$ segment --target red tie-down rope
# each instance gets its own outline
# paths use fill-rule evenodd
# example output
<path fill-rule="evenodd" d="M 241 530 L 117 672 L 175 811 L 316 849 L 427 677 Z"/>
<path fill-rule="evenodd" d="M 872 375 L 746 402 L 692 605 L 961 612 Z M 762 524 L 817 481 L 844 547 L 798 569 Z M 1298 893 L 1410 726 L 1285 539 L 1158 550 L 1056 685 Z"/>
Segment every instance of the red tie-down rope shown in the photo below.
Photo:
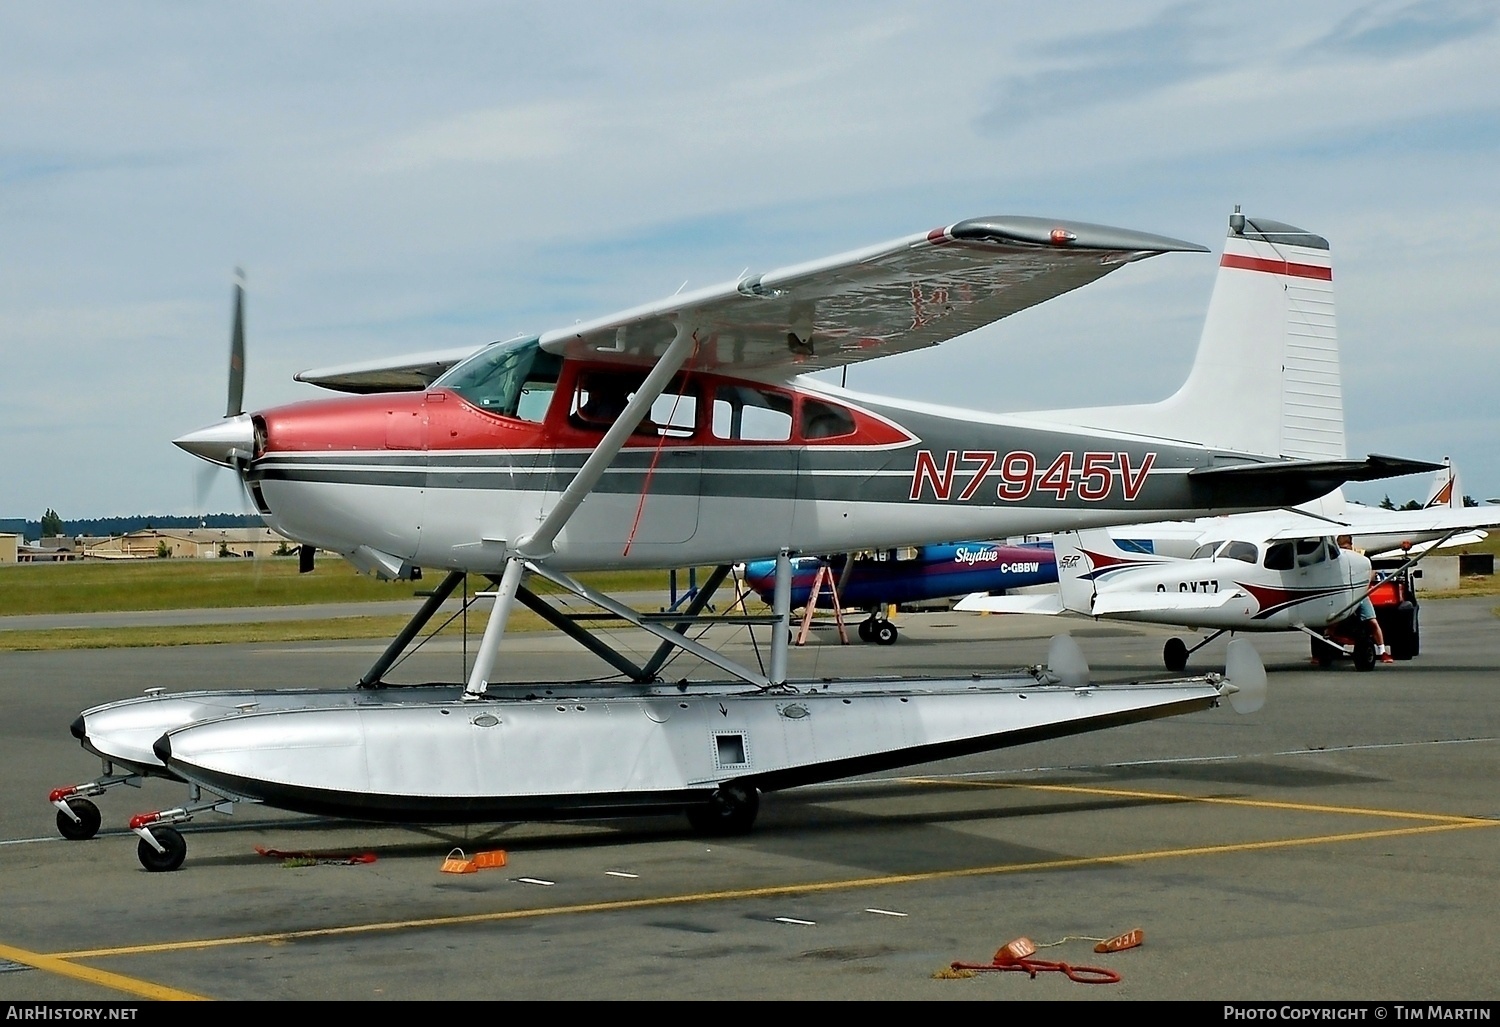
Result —
<path fill-rule="evenodd" d="M 665 430 L 659 432 L 656 447 L 646 473 L 634 518 L 621 557 L 628 557 L 640 522 L 652 479 L 660 458 L 664 444 L 668 436 Z M 668 428 L 675 422 L 675 415 L 681 400 L 688 387 L 691 371 L 685 369 L 667 421 Z"/>
<path fill-rule="evenodd" d="M 1019 938 L 999 948 L 990 964 L 967 963 L 956 961 L 950 964 L 951 970 L 978 972 L 1003 971 L 1026 971 L 1033 980 L 1039 972 L 1052 971 L 1064 973 L 1073 982 L 1089 984 L 1107 984 L 1120 982 L 1121 974 L 1105 968 L 1086 966 L 1075 966 L 1067 963 L 1032 959 L 1028 958 L 1036 951 L 1036 947 L 1029 939 Z"/>

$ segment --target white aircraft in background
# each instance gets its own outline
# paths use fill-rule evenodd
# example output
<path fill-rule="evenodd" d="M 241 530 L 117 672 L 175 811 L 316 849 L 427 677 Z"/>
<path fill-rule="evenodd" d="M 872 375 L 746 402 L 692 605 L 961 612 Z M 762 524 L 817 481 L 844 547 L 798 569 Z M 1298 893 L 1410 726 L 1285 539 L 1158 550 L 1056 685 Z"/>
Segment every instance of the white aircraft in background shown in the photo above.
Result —
<path fill-rule="evenodd" d="M 1255 513 L 1199 520 L 1189 525 L 1194 549 L 1187 557 L 1172 556 L 1119 537 L 1157 526 L 1058 533 L 1052 537 L 1059 584 L 1056 593 L 994 596 L 974 592 L 954 605 L 956 610 L 968 612 L 1056 614 L 1060 613 L 1207 629 L 1213 633 L 1191 647 L 1175 636 L 1165 643 L 1162 659 L 1169 670 L 1182 671 L 1191 654 L 1226 633 L 1300 630 L 1314 638 L 1312 654 L 1321 661 L 1340 653 L 1352 656 L 1360 670 L 1374 666 L 1374 645 L 1346 623 L 1362 600 L 1378 592 L 1377 617 L 1394 659 L 1408 660 L 1420 651 L 1419 606 L 1404 574 L 1423 557 L 1455 537 L 1500 524 L 1500 510 L 1461 506 L 1431 505 L 1411 512 L 1349 506 L 1342 517 L 1324 517 L 1304 510 Z M 1368 542 L 1373 553 L 1400 551 L 1409 557 L 1397 570 L 1377 579 L 1367 554 L 1338 547 L 1336 537 L 1347 535 Z"/>
<path fill-rule="evenodd" d="M 1445 457 L 1442 466 L 1433 472 L 1426 499 L 1418 510 L 1385 509 L 1347 501 L 1341 488 L 1309 503 L 1287 509 L 1191 519 L 1186 521 L 1149 523 L 1108 529 L 1114 541 L 1122 547 L 1165 556 L 1187 557 L 1195 554 L 1205 543 L 1225 538 L 1232 534 L 1269 539 L 1284 529 L 1296 530 L 1317 523 L 1327 523 L 1326 534 L 1352 534 L 1355 548 L 1372 557 L 1392 553 L 1423 553 L 1432 548 L 1451 548 L 1479 543 L 1489 536 L 1483 528 L 1496 523 L 1494 518 L 1483 513 L 1483 507 L 1465 507 L 1457 468 Z M 1434 517 L 1434 511 L 1449 511 Z"/>

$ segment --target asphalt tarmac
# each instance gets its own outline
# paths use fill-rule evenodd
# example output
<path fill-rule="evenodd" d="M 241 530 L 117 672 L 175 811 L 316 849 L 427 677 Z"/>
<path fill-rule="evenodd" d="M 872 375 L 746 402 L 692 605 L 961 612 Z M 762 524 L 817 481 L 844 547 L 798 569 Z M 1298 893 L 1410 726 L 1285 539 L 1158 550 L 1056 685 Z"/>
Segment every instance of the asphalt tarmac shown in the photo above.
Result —
<path fill-rule="evenodd" d="M 1270 672 L 1268 705 L 1248 717 L 1219 709 L 824 786 L 766 794 L 752 834 L 707 841 L 674 816 L 590 823 L 406 829 L 315 820 L 242 805 L 231 818 L 207 813 L 184 826 L 188 859 L 176 873 L 144 872 L 126 822 L 132 813 L 182 804 L 186 789 L 161 780 L 99 796 L 105 828 L 90 842 L 60 839 L 48 790 L 95 777 L 100 767 L 67 733 L 80 709 L 154 688 L 302 687 L 355 682 L 382 647 L 371 642 L 0 653 L 0 1001 L 129 1001 L 196 997 L 226 1000 L 984 1000 L 1443 1001 L 1486 1004 L 1500 998 L 1500 674 L 1500 627 L 1489 599 L 1426 602 L 1420 656 L 1366 673 L 1310 665 L 1306 639 L 1289 633 L 1253 638 Z M 1163 629 L 1039 618 L 903 614 L 896 646 L 841 645 L 828 629 L 791 655 L 793 677 L 988 672 L 1043 662 L 1050 634 L 1071 629 L 1099 680 L 1160 678 Z M 501 660 L 507 680 L 603 676 L 609 668 L 557 635 L 514 635 Z M 953 962 L 988 964 L 1001 944 L 1028 937 L 1044 959 L 1114 971 L 1118 983 L 1086 985 L 1057 972 L 943 975 Z M 425 649 L 390 675 L 398 681 L 459 680 L 465 652 L 447 643 Z M 458 876 L 440 871 L 451 850 L 506 852 L 506 866 Z M 708 638 L 744 662 L 757 659 L 743 634 L 715 628 Z M 1140 929 L 1140 947 L 1096 955 L 1093 940 Z M 1222 667 L 1223 638 L 1194 656 L 1188 673 Z M 679 659 L 667 676 L 705 677 L 702 666 Z M 298 861 L 258 854 L 257 848 L 308 855 Z"/>

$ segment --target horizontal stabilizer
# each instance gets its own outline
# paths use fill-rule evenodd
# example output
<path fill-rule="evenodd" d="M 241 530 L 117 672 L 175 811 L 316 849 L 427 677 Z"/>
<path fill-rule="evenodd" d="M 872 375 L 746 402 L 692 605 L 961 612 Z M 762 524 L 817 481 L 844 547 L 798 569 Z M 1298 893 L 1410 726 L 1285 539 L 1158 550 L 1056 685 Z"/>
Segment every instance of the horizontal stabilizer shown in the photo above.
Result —
<path fill-rule="evenodd" d="M 294 380 L 339 392 L 365 394 L 424 390 L 449 369 L 475 351 L 475 346 L 461 349 L 435 351 L 310 370 L 295 374 Z"/>
<path fill-rule="evenodd" d="M 965 597 L 955 604 L 953 610 L 962 612 L 1015 613 L 1053 615 L 1065 612 L 1060 594 L 1055 593 L 1043 594 L 993 596 L 977 591 Z"/>
<path fill-rule="evenodd" d="M 1188 472 L 1188 479 L 1196 491 L 1201 490 L 1204 506 L 1227 507 L 1253 505 L 1268 507 L 1297 505 L 1325 495 L 1351 481 L 1370 481 L 1432 471 L 1443 466 L 1434 462 L 1370 454 L 1364 460 L 1281 460 L 1239 463 L 1225 466 L 1199 468 Z"/>

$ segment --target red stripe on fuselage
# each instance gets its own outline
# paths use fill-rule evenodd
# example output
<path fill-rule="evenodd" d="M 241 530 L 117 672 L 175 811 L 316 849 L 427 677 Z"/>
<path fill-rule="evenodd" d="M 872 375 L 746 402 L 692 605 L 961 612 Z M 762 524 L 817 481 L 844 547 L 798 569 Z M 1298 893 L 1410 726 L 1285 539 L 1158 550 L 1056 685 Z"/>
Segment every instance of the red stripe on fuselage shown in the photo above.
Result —
<path fill-rule="evenodd" d="M 564 374 L 555 403 L 542 424 L 479 409 L 451 390 L 332 397 L 266 410 L 257 415 L 266 424 L 267 452 L 438 451 L 444 450 L 585 449 L 596 446 L 604 430 L 587 431 L 571 423 L 567 414 L 577 371 L 572 367 Z M 783 398 L 789 412 L 795 403 L 815 402 L 842 410 L 854 423 L 853 433 L 806 440 L 799 429 L 792 438 L 776 441 L 722 439 L 712 429 L 712 401 L 718 384 L 743 385 L 739 380 L 699 374 L 692 391 L 699 421 L 693 436 L 660 438 L 654 432 L 631 436 L 625 448 L 756 448 L 795 446 L 836 449 L 896 446 L 916 441 L 915 436 L 883 418 L 822 395 L 789 388 L 755 387 Z"/>
<path fill-rule="evenodd" d="M 1221 267 L 1226 267 L 1328 281 L 1332 280 L 1332 272 L 1331 268 L 1270 259 L 1224 253 L 1221 260 Z"/>

